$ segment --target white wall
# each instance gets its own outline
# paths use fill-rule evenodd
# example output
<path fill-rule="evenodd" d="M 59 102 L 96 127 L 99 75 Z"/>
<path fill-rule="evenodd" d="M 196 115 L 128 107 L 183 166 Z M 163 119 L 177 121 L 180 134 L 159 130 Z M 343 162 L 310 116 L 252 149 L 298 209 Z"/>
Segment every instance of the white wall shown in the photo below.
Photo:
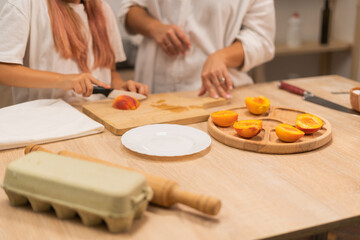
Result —
<path fill-rule="evenodd" d="M 318 41 L 320 32 L 321 20 L 321 11 L 325 0 L 275 0 L 277 29 L 276 38 L 276 43 L 284 43 L 286 38 L 286 34 L 288 26 L 288 20 L 294 11 L 298 12 L 302 20 L 301 31 L 303 41 Z M 266 65 L 266 76 L 268 81 L 298 77 L 305 77 L 319 75 L 319 66 L 320 58 L 319 54 L 308 54 L 310 55 L 284 56 L 277 57 Z M 335 0 L 334 5 L 332 19 L 331 39 L 352 42 L 354 37 L 355 22 L 356 14 L 356 6 L 357 0 Z M 332 59 L 331 74 L 336 74 L 350 78 L 351 68 L 351 52 L 339 52 L 332 54 Z"/>

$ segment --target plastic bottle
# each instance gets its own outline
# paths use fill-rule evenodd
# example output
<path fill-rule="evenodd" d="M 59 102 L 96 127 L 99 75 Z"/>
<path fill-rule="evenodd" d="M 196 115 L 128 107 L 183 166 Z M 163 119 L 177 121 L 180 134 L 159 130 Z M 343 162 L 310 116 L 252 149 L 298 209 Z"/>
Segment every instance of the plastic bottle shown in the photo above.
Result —
<path fill-rule="evenodd" d="M 325 5 L 322 11 L 322 21 L 321 30 L 320 43 L 322 44 L 326 44 L 328 43 L 329 35 L 330 14 L 330 11 L 329 0 L 325 0 Z"/>
<path fill-rule="evenodd" d="M 301 44 L 301 37 L 300 28 L 301 20 L 299 14 L 296 12 L 294 12 L 292 16 L 289 20 L 289 24 L 287 34 L 286 43 L 288 47 L 299 47 Z"/>

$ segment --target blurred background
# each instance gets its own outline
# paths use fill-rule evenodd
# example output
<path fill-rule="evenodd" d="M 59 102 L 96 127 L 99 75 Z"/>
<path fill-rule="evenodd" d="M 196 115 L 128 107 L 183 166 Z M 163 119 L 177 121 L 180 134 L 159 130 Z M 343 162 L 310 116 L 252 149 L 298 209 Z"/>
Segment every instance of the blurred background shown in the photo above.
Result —
<path fill-rule="evenodd" d="M 298 77 L 302 77 L 315 76 L 320 74 L 322 53 L 327 54 L 330 61 L 330 66 L 328 70 L 330 74 L 337 74 L 345 77 L 352 78 L 356 77 L 356 80 L 360 81 L 358 70 L 352 77 L 352 72 L 353 58 L 360 54 L 359 46 L 355 45 L 355 28 L 360 29 L 360 23 L 357 27 L 358 0 L 330 0 L 331 4 L 330 34 L 328 46 L 313 46 L 309 50 L 309 44 L 318 43 L 320 38 L 321 22 L 322 10 L 324 6 L 324 0 L 275 0 L 277 30 L 276 37 L 277 50 L 275 59 L 265 65 L 265 80 L 270 81 Z M 298 13 L 301 21 L 300 26 L 300 34 L 302 45 L 295 49 L 286 49 L 286 37 L 289 25 L 289 20 L 294 12 Z M 120 64 L 120 68 L 133 67 L 136 56 L 136 46 L 131 43 L 127 35 L 119 25 L 122 36 L 125 51 L 128 59 L 126 63 Z M 121 0 L 106 0 L 110 5 L 116 14 L 120 4 Z M 0 10 L 6 1 L 7 0 L 0 0 Z M 358 50 L 356 55 L 353 50 Z M 357 64 L 356 69 L 360 68 Z M 355 59 L 357 63 L 360 62 Z"/>

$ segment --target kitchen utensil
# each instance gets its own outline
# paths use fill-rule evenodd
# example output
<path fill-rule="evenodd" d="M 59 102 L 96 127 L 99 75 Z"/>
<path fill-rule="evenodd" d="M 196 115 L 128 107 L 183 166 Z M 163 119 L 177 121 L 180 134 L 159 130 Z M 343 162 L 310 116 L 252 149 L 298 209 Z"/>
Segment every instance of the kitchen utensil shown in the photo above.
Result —
<path fill-rule="evenodd" d="M 88 156 L 75 153 L 67 151 L 61 151 L 56 154 L 61 155 L 93 162 L 99 163 L 110 166 L 123 169 L 134 171 L 145 175 L 147 183 L 152 189 L 154 194 L 151 200 L 152 203 L 157 204 L 164 207 L 169 207 L 176 203 L 181 203 L 188 206 L 198 210 L 206 214 L 212 215 L 216 215 L 219 211 L 221 207 L 221 202 L 219 199 L 212 197 L 188 192 L 181 189 L 178 184 L 174 181 L 157 176 L 152 175 L 148 173 L 133 169 L 121 166 L 120 165 L 102 160 Z M 36 145 L 32 145 L 25 148 L 25 154 L 36 151 L 43 151 L 51 153 L 52 152 L 40 146 Z"/>
<path fill-rule="evenodd" d="M 350 92 L 350 101 L 353 109 L 360 112 L 360 87 L 354 87 L 356 88 L 352 88 Z"/>
<path fill-rule="evenodd" d="M 350 94 L 350 92 L 348 91 L 331 91 L 331 94 Z"/>
<path fill-rule="evenodd" d="M 360 115 L 360 113 L 351 109 L 335 103 L 322 98 L 318 97 L 307 91 L 303 89 L 282 81 L 281 81 L 279 85 L 280 88 L 296 94 L 302 96 L 304 100 L 323 106 L 332 109 L 347 113 L 353 114 Z"/>
<path fill-rule="evenodd" d="M 153 156 L 181 156 L 193 154 L 201 151 L 207 148 L 211 143 L 211 139 L 209 135 L 198 129 L 186 126 L 171 124 L 152 124 L 131 129 L 124 134 L 121 139 L 122 144 L 127 148 L 135 152 Z"/>
<path fill-rule="evenodd" d="M 146 100 L 141 102 L 139 107 L 135 110 L 120 110 L 112 107 L 112 101 L 108 100 L 103 100 L 92 102 L 88 102 L 83 105 L 83 112 L 90 117 L 104 125 L 109 131 L 116 135 L 123 135 L 126 131 L 135 127 L 151 124 L 165 123 L 184 124 L 189 124 L 204 121 L 206 121 L 210 113 L 213 112 L 212 107 L 224 105 L 229 101 L 222 98 L 216 99 L 209 97 L 198 97 L 196 92 L 176 92 L 174 93 L 151 94 Z"/>
<path fill-rule="evenodd" d="M 295 124 L 297 115 L 305 113 L 304 111 L 289 108 L 275 107 L 271 107 L 269 112 L 267 114 L 259 115 L 254 115 L 249 112 L 246 107 L 239 107 L 241 108 L 230 109 L 238 113 L 238 119 L 241 120 L 258 119 L 263 121 L 263 129 L 258 135 L 250 139 L 240 138 L 233 127 L 219 127 L 214 124 L 210 117 L 208 120 L 208 131 L 218 141 L 230 146 L 241 149 L 251 151 L 263 153 L 272 153 L 283 154 L 304 152 L 319 148 L 327 143 L 331 140 L 331 124 L 326 119 L 322 118 L 321 119 L 324 123 L 323 127 L 318 131 L 310 135 L 306 135 L 295 142 L 291 143 L 286 143 L 279 140 L 275 132 L 275 129 L 279 124 L 284 123 L 294 126 Z"/>
<path fill-rule="evenodd" d="M 94 86 L 93 89 L 93 94 L 102 94 L 109 98 L 114 99 L 119 96 L 122 95 L 127 95 L 137 99 L 140 101 L 145 99 L 148 98 L 144 95 L 137 93 L 128 91 L 112 89 L 113 88 L 108 89 L 98 86 Z"/>
<path fill-rule="evenodd" d="M 104 219 L 110 232 L 118 232 L 130 229 L 132 222 L 134 218 L 139 218 L 145 210 L 152 195 L 152 190 L 147 186 L 145 177 L 141 174 L 126 170 L 113 168 L 102 164 L 84 161 L 77 159 L 44 152 L 33 152 L 21 158 L 11 162 L 7 167 L 3 187 L 7 194 L 12 205 L 24 205 L 29 201 L 33 210 L 37 212 L 50 210 L 52 206 L 59 218 L 71 218 L 78 214 L 85 225 L 95 225 L 100 224 Z"/>

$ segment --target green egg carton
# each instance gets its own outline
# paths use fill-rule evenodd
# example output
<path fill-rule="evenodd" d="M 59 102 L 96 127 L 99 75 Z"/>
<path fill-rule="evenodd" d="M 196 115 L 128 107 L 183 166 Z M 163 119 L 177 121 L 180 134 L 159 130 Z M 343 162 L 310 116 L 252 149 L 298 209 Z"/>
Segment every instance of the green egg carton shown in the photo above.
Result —
<path fill-rule="evenodd" d="M 89 226 L 99 224 L 104 220 L 110 232 L 118 232 L 130 230 L 133 220 L 141 217 L 153 195 L 151 188 L 147 186 L 145 176 L 138 173 L 83 160 L 42 152 L 32 152 L 25 156 L 12 162 L 7 166 L 4 181 L 2 186 L 8 196 L 11 205 L 25 205 L 28 201 L 35 212 L 49 211 L 51 207 L 55 210 L 57 217 L 63 219 L 75 217 L 77 213 L 84 224 Z"/>

